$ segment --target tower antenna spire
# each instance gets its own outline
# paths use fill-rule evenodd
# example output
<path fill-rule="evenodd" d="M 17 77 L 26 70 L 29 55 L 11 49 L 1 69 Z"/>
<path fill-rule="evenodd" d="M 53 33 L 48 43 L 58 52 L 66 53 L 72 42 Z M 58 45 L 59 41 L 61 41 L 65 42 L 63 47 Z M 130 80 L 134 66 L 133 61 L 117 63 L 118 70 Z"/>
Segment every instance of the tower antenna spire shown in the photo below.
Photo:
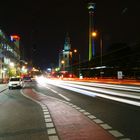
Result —
<path fill-rule="evenodd" d="M 92 33 L 94 30 L 93 19 L 95 8 L 95 3 L 91 2 L 88 3 L 89 17 L 89 62 L 95 54 L 95 52 L 94 41 L 92 37 Z"/>

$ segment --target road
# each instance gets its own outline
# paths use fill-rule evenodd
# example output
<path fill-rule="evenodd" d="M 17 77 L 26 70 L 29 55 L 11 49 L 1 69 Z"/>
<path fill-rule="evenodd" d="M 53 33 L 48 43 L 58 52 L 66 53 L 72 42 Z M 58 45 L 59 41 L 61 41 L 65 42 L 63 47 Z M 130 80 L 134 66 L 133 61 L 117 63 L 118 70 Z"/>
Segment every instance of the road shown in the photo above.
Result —
<path fill-rule="evenodd" d="M 44 124 L 43 119 L 42 111 L 40 106 L 34 102 L 26 98 L 21 94 L 19 89 L 9 90 L 8 89 L 0 93 L 0 140 L 25 140 L 32 139 L 37 140 L 41 137 L 47 140 L 47 138 L 48 136 L 46 132 L 46 128 Z"/>
<path fill-rule="evenodd" d="M 61 131 L 59 131 L 60 125 L 57 125 L 60 121 L 56 115 L 60 115 L 61 118 L 63 114 L 58 114 L 57 110 L 63 107 L 67 104 L 74 109 L 67 112 L 68 116 L 66 117 L 74 117 L 72 115 L 75 109 L 84 114 L 87 118 L 92 120 L 97 126 L 104 129 L 107 133 L 112 135 L 115 139 L 126 140 L 136 140 L 140 139 L 140 129 L 139 125 L 140 119 L 140 89 L 138 86 L 134 87 L 126 86 L 119 86 L 108 84 L 91 83 L 63 81 L 45 80 L 41 79 L 37 82 L 26 83 L 26 85 L 22 91 L 18 89 L 12 90 L 7 90 L 0 94 L 0 104 L 1 102 L 0 111 L 0 125 L 1 123 L 0 132 L 0 140 L 5 138 L 5 140 L 18 139 L 38 139 L 42 140 L 46 139 L 53 140 L 62 139 L 66 139 L 66 137 L 63 137 L 62 134 L 63 129 L 61 127 Z M 56 135 L 49 135 L 48 130 L 45 125 L 44 120 L 45 115 L 43 115 L 42 111 L 46 114 L 44 110 L 48 110 L 52 111 L 51 113 L 54 124 L 56 128 Z M 30 101 L 31 97 L 26 98 L 28 94 L 24 94 L 30 91 L 31 89 L 40 96 L 38 101 L 40 105 L 38 105 L 37 101 L 37 97 L 31 100 Z M 61 125 L 66 126 L 64 125 L 65 119 L 64 119 Z M 53 101 L 53 106 L 55 103 L 55 107 L 52 106 L 51 100 Z M 48 107 L 44 106 L 45 102 Z M 63 101 L 63 104 L 58 101 Z M 98 137 L 97 140 L 100 140 Z M 104 140 L 102 137 L 101 140 Z"/>

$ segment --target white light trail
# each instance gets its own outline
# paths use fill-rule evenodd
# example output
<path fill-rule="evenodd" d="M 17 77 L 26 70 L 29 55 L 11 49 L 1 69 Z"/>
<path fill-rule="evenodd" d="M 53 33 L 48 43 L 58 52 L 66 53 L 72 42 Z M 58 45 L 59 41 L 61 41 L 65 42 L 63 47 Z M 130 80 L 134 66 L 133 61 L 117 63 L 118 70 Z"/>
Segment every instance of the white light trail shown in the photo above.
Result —
<path fill-rule="evenodd" d="M 127 93 L 128 94 L 124 93 L 120 93 L 117 91 L 118 92 L 114 91 L 111 91 L 104 89 L 92 87 L 84 86 L 73 84 L 71 84 L 63 83 L 63 85 L 75 87 L 88 90 L 95 92 L 105 93 L 106 94 L 119 96 L 124 97 L 132 98 L 136 99 L 140 99 L 140 97 L 139 95 L 135 96 L 137 95 L 131 95 Z"/>
<path fill-rule="evenodd" d="M 132 99 L 136 99 L 139 100 L 140 98 L 140 94 L 136 95 L 128 94 L 129 93 L 124 93 L 124 91 L 121 93 L 117 93 L 119 92 L 113 91 L 111 89 L 111 91 L 103 89 L 96 88 L 91 86 L 91 84 L 90 82 L 90 86 L 84 85 L 80 86 L 82 85 L 76 85 L 76 82 L 73 82 L 73 84 L 68 84 L 69 82 L 67 84 L 67 81 L 55 81 L 55 83 L 52 82 L 54 81 L 48 81 L 50 85 L 51 84 L 52 84 L 59 87 L 73 91 L 86 95 L 93 97 L 97 96 L 99 97 L 108 99 L 120 102 L 129 104 L 137 106 L 140 106 L 140 101 L 136 101 L 132 100 Z M 127 89 L 127 86 L 120 86 L 122 87 L 126 87 Z M 126 97 L 130 99 L 125 99 Z M 106 84 L 105 84 L 106 86 L 108 85 Z M 120 89 L 123 90 L 123 89 L 124 88 Z M 125 97 L 125 98 L 123 98 L 121 97 Z M 80 81 L 79 83 L 81 84 Z M 120 96 L 118 97 L 115 96 Z M 83 85 L 83 82 L 82 83 Z"/>
<path fill-rule="evenodd" d="M 58 92 L 46 86 L 47 81 L 51 82 L 49 81 L 51 80 L 48 80 L 45 78 L 41 76 L 42 77 L 38 77 L 37 80 L 37 81 L 39 84 L 40 85 L 46 88 L 54 93 L 55 93 L 61 97 L 62 98 L 66 100 L 66 101 L 70 101 L 70 99 L 63 95 L 58 93 Z M 34 92 L 39 93 L 39 92 L 38 92 L 34 90 Z M 41 94 L 42 93 L 40 93 L 40 94 Z"/>
<path fill-rule="evenodd" d="M 72 84 L 76 83 L 74 84 L 85 85 L 97 87 L 109 88 L 123 90 L 129 91 L 140 92 L 140 87 L 134 86 L 117 85 L 107 84 L 99 83 L 85 82 L 74 82 L 68 81 L 65 83 L 72 83 Z"/>

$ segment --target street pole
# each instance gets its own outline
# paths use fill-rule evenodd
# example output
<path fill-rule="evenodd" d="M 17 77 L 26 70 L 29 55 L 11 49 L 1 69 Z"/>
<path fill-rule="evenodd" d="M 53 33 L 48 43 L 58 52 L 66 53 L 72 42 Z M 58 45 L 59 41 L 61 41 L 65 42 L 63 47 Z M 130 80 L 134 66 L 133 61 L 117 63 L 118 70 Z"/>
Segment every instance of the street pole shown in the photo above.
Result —
<path fill-rule="evenodd" d="M 62 71 L 65 71 L 65 64 L 64 66 L 65 62 L 64 60 L 61 61 Z"/>
<path fill-rule="evenodd" d="M 81 75 L 80 63 L 80 53 L 79 55 L 79 79 Z"/>
<path fill-rule="evenodd" d="M 100 76 L 102 79 L 102 59 L 103 47 L 103 41 L 102 36 L 101 34 L 100 41 L 100 58 L 101 56 L 100 61 L 101 71 L 100 72 Z"/>

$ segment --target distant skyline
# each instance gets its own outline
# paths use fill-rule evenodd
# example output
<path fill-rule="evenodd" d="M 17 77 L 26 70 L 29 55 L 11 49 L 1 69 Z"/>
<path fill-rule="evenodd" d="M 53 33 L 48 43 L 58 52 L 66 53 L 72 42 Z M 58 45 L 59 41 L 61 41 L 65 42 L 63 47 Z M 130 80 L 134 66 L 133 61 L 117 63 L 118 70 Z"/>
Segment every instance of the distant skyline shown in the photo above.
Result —
<path fill-rule="evenodd" d="M 0 28 L 8 35 L 14 34 L 18 34 L 21 38 L 21 42 L 25 48 L 27 57 L 31 59 L 33 53 L 35 56 L 35 61 L 36 65 L 45 68 L 50 67 L 52 64 L 58 66 L 58 59 L 59 51 L 63 49 L 65 37 L 67 32 L 69 33 L 72 49 L 76 48 L 80 52 L 82 60 L 88 60 L 88 17 L 87 0 L 82 0 L 70 1 L 60 0 L 52 1 L 48 0 L 36 1 L 31 0 L 29 1 L 18 1 L 7 1 L 1 2 L 1 6 L 0 11 L 1 12 L 0 19 Z M 102 35 L 104 39 L 104 47 L 107 47 L 113 43 L 118 42 L 129 43 L 133 43 L 140 40 L 140 19 L 140 15 L 139 0 L 133 0 L 133 2 L 126 0 L 113 0 L 115 1 L 107 0 L 105 1 L 101 0 L 99 1 L 92 1 L 96 3 L 96 9 L 94 19 L 95 28 L 99 34 L 97 35 Z"/>

